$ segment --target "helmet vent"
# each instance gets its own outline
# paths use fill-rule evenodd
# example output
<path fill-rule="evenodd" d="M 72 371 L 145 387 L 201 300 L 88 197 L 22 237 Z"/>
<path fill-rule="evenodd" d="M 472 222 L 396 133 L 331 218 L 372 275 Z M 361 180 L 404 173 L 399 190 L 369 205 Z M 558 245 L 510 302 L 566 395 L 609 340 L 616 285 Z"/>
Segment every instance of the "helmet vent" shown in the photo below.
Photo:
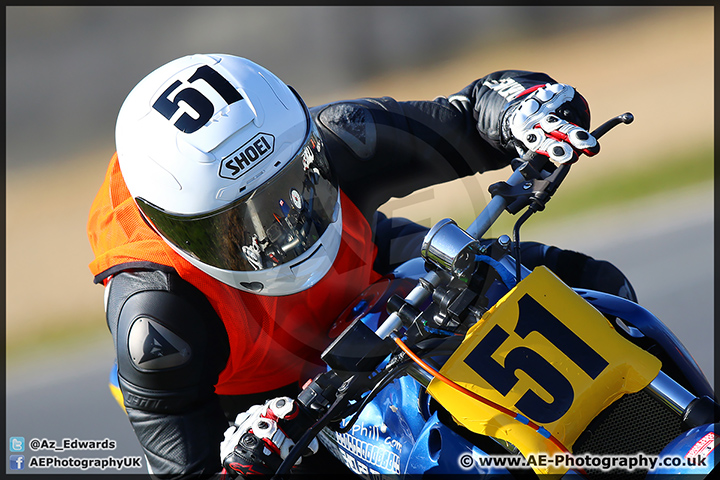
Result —
<path fill-rule="evenodd" d="M 260 292 L 264 287 L 264 285 L 260 282 L 240 282 L 241 286 L 251 291 L 256 292 Z"/>

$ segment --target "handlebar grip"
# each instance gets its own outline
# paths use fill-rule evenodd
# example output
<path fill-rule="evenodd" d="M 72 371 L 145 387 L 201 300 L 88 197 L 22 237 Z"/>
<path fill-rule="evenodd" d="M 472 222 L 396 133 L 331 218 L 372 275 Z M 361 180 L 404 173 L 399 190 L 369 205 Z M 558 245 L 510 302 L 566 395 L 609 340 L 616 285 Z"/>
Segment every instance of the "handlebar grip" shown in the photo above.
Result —
<path fill-rule="evenodd" d="M 480 214 L 465 231 L 476 239 L 481 238 L 502 213 L 507 205 L 506 200 L 500 196 L 494 196 Z M 519 184 L 524 181 L 524 176 L 516 169 L 506 182 L 511 186 Z"/>

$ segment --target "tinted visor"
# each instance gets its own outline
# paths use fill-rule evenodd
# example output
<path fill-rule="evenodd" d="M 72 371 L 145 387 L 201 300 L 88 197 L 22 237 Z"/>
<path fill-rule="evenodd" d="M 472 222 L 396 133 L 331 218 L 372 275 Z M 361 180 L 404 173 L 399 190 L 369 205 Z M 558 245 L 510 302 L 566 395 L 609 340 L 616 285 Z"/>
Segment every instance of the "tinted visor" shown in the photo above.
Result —
<path fill-rule="evenodd" d="M 250 271 L 266 269 L 291 261 L 311 248 L 337 217 L 339 206 L 339 195 L 337 185 L 324 152 L 324 148 L 314 123 L 309 119 L 309 131 L 304 143 L 291 161 L 261 186 L 227 206 L 212 212 L 193 215 L 170 214 L 140 198 L 136 199 L 140 209 L 162 235 L 177 248 L 203 263 L 225 270 Z"/>

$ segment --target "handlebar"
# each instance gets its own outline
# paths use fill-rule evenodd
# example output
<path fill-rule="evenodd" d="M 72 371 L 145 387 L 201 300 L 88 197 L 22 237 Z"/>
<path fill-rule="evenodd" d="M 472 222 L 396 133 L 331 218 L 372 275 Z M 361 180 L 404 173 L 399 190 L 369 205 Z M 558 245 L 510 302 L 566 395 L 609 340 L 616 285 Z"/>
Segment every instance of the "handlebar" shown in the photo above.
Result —
<path fill-rule="evenodd" d="M 500 216 L 507 206 L 507 200 L 500 195 L 496 195 L 466 230 L 473 238 L 480 239 Z M 431 271 L 419 283 L 406 299 L 409 304 L 416 305 L 425 300 L 430 294 L 431 289 L 427 288 L 428 284 L 432 285 L 437 282 L 438 278 L 436 274 Z M 506 183 L 511 186 L 519 185 L 526 180 L 522 173 L 523 166 L 529 162 L 537 170 L 541 170 L 543 165 L 550 159 L 538 155 L 534 155 L 526 160 L 518 159 L 522 163 L 513 172 Z M 606 121 L 591 133 L 597 140 L 618 124 L 629 124 L 635 119 L 631 113 L 627 112 Z M 390 333 L 398 329 L 402 324 L 400 317 L 394 312 L 379 328 L 376 333 L 381 339 L 385 339 Z M 557 180 L 556 187 L 562 181 L 570 168 L 570 164 L 563 164 L 558 167 L 555 176 Z"/>
<path fill-rule="evenodd" d="M 472 236 L 479 240 L 495 222 L 506 208 L 507 202 L 504 198 L 498 195 L 493 197 L 487 205 L 466 230 Z M 509 178 L 506 183 L 511 186 L 518 185 L 526 180 L 517 168 Z"/>
<path fill-rule="evenodd" d="M 507 206 L 507 201 L 502 197 L 496 194 L 488 204 L 466 230 L 471 235 L 477 239 L 481 238 L 499 217 Z M 593 136 L 598 139 L 619 124 L 629 124 L 633 122 L 634 117 L 630 112 L 626 112 L 607 121 L 592 132 Z M 521 172 L 521 168 L 517 168 L 508 179 L 506 183 L 510 186 L 515 186 L 520 184 L 526 180 Z M 569 170 L 571 164 L 564 164 L 557 168 Z M 532 162 L 534 160 L 525 160 L 521 166 L 528 162 Z M 563 173 L 560 178 L 564 177 Z"/>

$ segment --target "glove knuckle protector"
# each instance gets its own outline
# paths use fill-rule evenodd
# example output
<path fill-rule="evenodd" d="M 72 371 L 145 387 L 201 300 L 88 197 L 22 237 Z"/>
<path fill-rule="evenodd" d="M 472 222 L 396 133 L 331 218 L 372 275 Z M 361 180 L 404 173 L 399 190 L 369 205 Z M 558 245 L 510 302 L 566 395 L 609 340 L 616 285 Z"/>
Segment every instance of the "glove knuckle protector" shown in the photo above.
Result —
<path fill-rule="evenodd" d="M 229 427 L 225 433 L 225 439 L 221 445 L 221 459 L 226 470 L 232 476 L 254 474 L 265 474 L 274 472 L 288 455 L 295 445 L 292 433 L 297 437 L 299 432 L 305 432 L 306 425 L 294 425 L 299 419 L 299 409 L 293 400 L 287 397 L 279 397 L 267 401 L 262 405 L 256 405 L 236 417 L 235 425 Z M 316 453 L 319 447 L 318 439 L 313 439 L 304 453 L 305 456 Z M 299 465 L 302 460 L 301 456 L 294 465 Z"/>
<path fill-rule="evenodd" d="M 281 397 L 273 399 L 269 403 L 269 408 L 278 419 L 283 419 L 292 413 L 295 407 L 294 403 L 290 398 L 286 397 Z"/>
<path fill-rule="evenodd" d="M 558 130 L 568 123 L 553 114 L 549 114 L 543 118 L 540 122 L 541 127 L 544 131 L 549 133 Z"/>
<path fill-rule="evenodd" d="M 570 85 L 555 83 L 536 88 L 524 96 L 517 97 L 517 107 L 508 109 L 506 119 L 508 130 L 515 139 L 509 139 L 508 145 L 514 145 L 520 154 L 530 151 L 546 156 L 558 163 L 575 162 L 581 152 L 589 156 L 595 155 L 600 150 L 597 141 L 588 131 L 574 123 L 573 120 L 589 125 L 589 112 L 586 101 Z"/>
<path fill-rule="evenodd" d="M 272 440 L 278 431 L 277 423 L 271 419 L 267 418 L 257 418 L 250 427 L 250 431 L 259 438 L 266 438 Z"/>
<path fill-rule="evenodd" d="M 577 155 L 573 149 L 567 143 L 549 139 L 543 152 L 552 160 L 558 163 L 571 163 L 577 160 Z"/>

